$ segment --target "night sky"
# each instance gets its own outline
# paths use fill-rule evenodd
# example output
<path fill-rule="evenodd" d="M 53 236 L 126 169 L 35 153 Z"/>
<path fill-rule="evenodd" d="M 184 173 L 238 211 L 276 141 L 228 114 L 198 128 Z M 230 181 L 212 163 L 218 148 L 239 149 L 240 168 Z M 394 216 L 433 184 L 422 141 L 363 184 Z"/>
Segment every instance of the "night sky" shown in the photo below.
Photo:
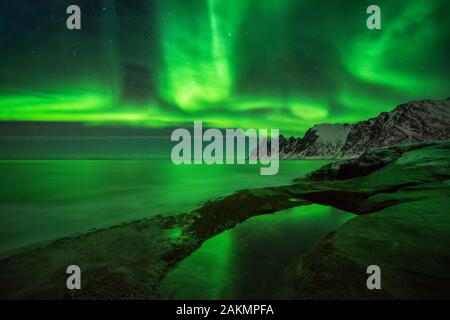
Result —
<path fill-rule="evenodd" d="M 156 1 L 56 0 L 17 0 L 0 3 L 0 121 L 69 121 L 100 125 L 142 126 L 156 129 L 180 127 L 201 119 L 209 127 L 279 128 L 282 133 L 300 135 L 308 128 L 319 123 L 353 123 L 392 109 L 398 104 L 416 99 L 440 99 L 450 96 L 450 41 L 450 2 L 446 0 L 364 1 L 240 0 L 160 0 Z M 66 29 L 66 7 L 71 4 L 80 5 L 82 12 L 82 30 L 72 31 Z M 382 30 L 368 30 L 366 26 L 366 7 L 371 4 L 380 5 L 382 12 Z"/>

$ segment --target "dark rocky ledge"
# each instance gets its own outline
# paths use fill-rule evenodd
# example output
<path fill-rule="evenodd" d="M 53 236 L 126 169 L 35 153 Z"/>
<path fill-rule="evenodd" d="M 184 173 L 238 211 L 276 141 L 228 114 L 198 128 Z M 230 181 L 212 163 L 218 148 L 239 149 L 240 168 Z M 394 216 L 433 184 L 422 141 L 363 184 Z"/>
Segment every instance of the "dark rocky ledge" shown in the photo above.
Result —
<path fill-rule="evenodd" d="M 29 250 L 0 261 L 0 298 L 7 299 L 95 299 L 158 299 L 160 284 L 165 275 L 209 238 L 255 215 L 272 213 L 287 208 L 315 203 L 337 207 L 360 215 L 326 237 L 307 255 L 291 266 L 286 275 L 286 283 L 277 296 L 283 298 L 303 299 L 324 298 L 426 298 L 449 297 L 450 287 L 450 219 L 449 212 L 450 142 L 402 146 L 371 151 L 357 159 L 320 169 L 307 179 L 297 180 L 290 186 L 239 191 L 231 195 L 208 202 L 195 211 L 171 216 L 158 216 L 55 241 L 42 247 Z M 67 265 L 76 264 L 82 268 L 83 290 L 68 291 L 65 286 Z M 380 265 L 382 272 L 382 291 L 370 291 L 365 287 L 366 267 L 372 264 Z"/>

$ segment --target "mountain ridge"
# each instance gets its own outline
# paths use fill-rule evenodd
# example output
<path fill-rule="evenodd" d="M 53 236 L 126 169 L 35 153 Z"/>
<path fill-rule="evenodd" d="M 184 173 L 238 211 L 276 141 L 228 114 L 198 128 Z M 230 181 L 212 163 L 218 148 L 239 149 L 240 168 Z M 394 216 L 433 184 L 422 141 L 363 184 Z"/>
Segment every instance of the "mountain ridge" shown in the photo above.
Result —
<path fill-rule="evenodd" d="M 303 137 L 299 138 L 292 137 L 286 138 L 281 134 L 279 138 L 279 159 L 343 159 L 356 158 L 370 149 L 388 147 L 401 144 L 430 141 L 441 141 L 450 139 L 450 97 L 442 100 L 433 100 L 427 99 L 407 102 L 399 105 L 389 112 L 382 112 L 376 117 L 361 121 L 354 124 L 319 124 L 308 129 Z M 256 157 L 256 150 L 254 150 L 250 157 Z"/>

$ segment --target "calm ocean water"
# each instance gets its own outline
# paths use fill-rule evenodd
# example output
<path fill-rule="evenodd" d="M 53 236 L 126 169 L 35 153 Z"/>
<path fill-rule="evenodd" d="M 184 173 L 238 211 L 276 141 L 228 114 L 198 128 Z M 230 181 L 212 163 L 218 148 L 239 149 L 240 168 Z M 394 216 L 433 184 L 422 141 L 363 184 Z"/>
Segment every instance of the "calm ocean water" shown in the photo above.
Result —
<path fill-rule="evenodd" d="M 261 167 L 252 165 L 194 165 L 174 166 L 170 160 L 141 160 L 137 161 L 115 160 L 37 160 L 33 161 L 0 161 L 0 219 L 0 256 L 11 250 L 41 242 L 87 231 L 93 228 L 104 227 L 139 218 L 147 217 L 159 214 L 175 214 L 193 209 L 204 201 L 245 188 L 254 188 L 289 184 L 293 178 L 302 177 L 307 173 L 324 165 L 328 161 L 281 161 L 279 174 L 272 176 L 262 176 L 258 173 Z"/>

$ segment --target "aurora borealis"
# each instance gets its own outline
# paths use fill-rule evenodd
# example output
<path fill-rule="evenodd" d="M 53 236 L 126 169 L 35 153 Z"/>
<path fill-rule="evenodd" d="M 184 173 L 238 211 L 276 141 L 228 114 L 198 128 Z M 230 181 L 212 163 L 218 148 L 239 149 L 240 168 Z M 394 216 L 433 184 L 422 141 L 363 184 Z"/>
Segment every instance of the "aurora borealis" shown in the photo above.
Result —
<path fill-rule="evenodd" d="M 447 97 L 450 91 L 449 72 L 449 2 L 444 0 L 376 1 L 382 11 L 382 30 L 366 29 L 366 8 L 374 1 L 330 1 L 324 2 L 297 0 L 162 0 L 154 1 L 72 0 L 51 0 L 43 1 L 21 0 L 13 3 L 0 3 L 0 121 L 62 121 L 85 122 L 93 125 L 114 124 L 160 128 L 179 127 L 198 119 L 213 127 L 279 128 L 282 133 L 300 135 L 308 128 L 318 123 L 353 122 L 371 117 L 409 100 Z M 82 14 L 82 31 L 70 31 L 65 28 L 66 7 L 71 4 L 79 4 Z"/>

